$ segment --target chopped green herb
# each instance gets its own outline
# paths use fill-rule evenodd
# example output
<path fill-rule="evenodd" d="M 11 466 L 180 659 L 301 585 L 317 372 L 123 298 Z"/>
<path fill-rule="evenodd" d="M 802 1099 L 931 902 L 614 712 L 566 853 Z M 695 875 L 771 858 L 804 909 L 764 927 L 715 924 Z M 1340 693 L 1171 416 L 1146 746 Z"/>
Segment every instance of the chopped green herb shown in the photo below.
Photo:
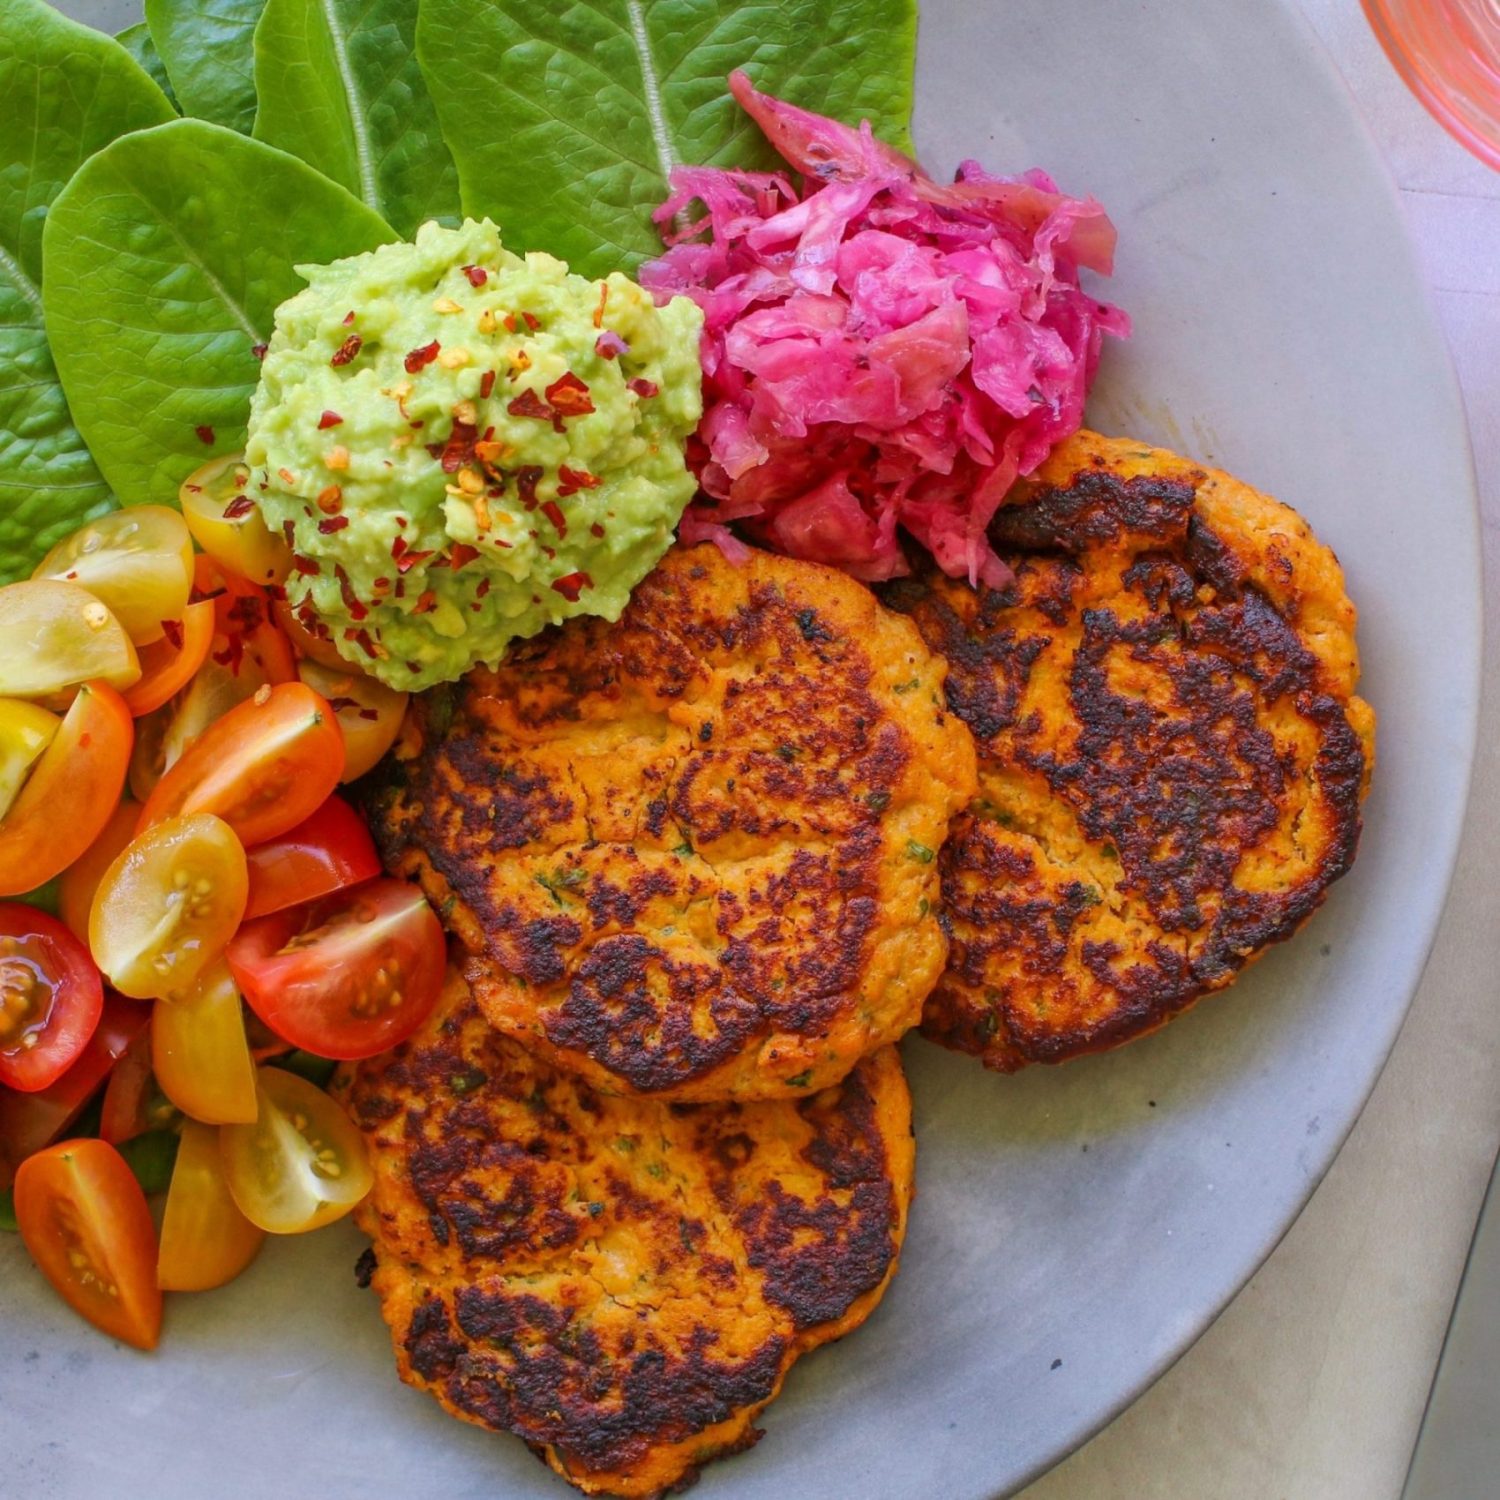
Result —
<path fill-rule="evenodd" d="M 460 1072 L 449 1076 L 448 1085 L 451 1092 L 462 1097 L 487 1082 L 488 1075 L 480 1069 L 472 1067 Z"/>
<path fill-rule="evenodd" d="M 647 1174 L 655 1180 L 664 1180 L 668 1174 L 665 1164 L 659 1161 L 652 1161 L 646 1165 Z"/>
<path fill-rule="evenodd" d="M 908 857 L 922 864 L 931 864 L 935 857 L 935 851 L 929 847 L 913 839 L 909 839 L 906 846 L 906 850 Z"/>
<path fill-rule="evenodd" d="M 904 695 L 914 691 L 920 687 L 920 678 L 913 677 L 907 681 L 894 686 L 893 691 L 899 695 Z"/>
<path fill-rule="evenodd" d="M 683 858 L 693 857 L 695 850 L 690 842 L 683 842 L 674 848 L 671 852 L 678 857 Z"/>
<path fill-rule="evenodd" d="M 885 811 L 888 807 L 891 800 L 890 793 L 885 791 L 877 791 L 866 794 L 865 800 L 868 806 L 877 813 Z"/>
<path fill-rule="evenodd" d="M 919 900 L 918 909 L 919 917 L 925 919 L 930 913 L 931 907 L 928 898 L 924 897 Z"/>
<path fill-rule="evenodd" d="M 812 1069 L 809 1068 L 787 1079 L 788 1087 L 799 1088 L 806 1087 L 812 1078 Z"/>

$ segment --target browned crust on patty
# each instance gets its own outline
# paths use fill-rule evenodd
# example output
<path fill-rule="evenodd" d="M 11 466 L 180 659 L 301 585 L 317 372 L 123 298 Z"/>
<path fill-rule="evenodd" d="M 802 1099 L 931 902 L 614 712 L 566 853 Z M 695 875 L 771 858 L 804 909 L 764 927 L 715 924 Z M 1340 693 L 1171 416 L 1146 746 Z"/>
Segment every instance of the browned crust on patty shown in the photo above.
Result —
<path fill-rule="evenodd" d="M 924 1010 L 923 1033 L 1003 1071 L 1102 1049 L 1148 1032 L 1233 977 L 1268 945 L 1292 935 L 1354 861 L 1373 750 L 1373 712 L 1356 694 L 1355 616 L 1336 560 L 1292 510 L 1225 475 L 1139 443 L 1079 433 L 997 513 L 990 536 L 1017 576 L 1004 591 L 976 590 L 935 573 L 888 587 L 885 601 L 913 617 L 928 644 L 948 660 L 947 701 L 974 733 L 980 756 L 980 796 L 955 826 L 941 864 L 951 963 Z"/>
<path fill-rule="evenodd" d="M 840 1084 L 806 1099 L 686 1106 L 600 1095 L 492 1029 L 456 975 L 439 1010 L 408 1044 L 347 1071 L 338 1089 L 370 1144 L 376 1187 L 355 1215 L 375 1244 L 364 1273 L 381 1298 L 401 1376 L 466 1421 L 520 1435 L 561 1475 L 586 1491 L 650 1496 L 691 1478 L 702 1463 L 757 1441 L 755 1421 L 799 1355 L 858 1326 L 877 1304 L 897 1265 L 912 1188 L 910 1099 L 895 1048 L 865 1058 Z"/>
<path fill-rule="evenodd" d="M 493 1024 L 604 1090 L 686 1100 L 790 1096 L 823 1088 L 913 1025 L 945 959 L 935 852 L 975 788 L 972 739 L 943 703 L 943 670 L 909 622 L 881 608 L 866 587 L 832 570 L 755 551 L 741 567 L 709 546 L 674 549 L 636 591 L 619 624 L 583 619 L 515 647 L 499 671 L 474 674 L 445 700 L 430 694 L 413 708 L 414 739 L 366 801 L 390 868 L 418 877 L 466 949 L 465 972 Z"/>

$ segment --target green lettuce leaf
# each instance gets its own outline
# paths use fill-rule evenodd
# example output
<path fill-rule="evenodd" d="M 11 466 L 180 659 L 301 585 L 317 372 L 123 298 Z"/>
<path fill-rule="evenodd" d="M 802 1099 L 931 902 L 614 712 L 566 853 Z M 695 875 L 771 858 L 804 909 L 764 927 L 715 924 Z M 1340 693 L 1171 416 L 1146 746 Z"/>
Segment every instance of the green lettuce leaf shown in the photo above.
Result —
<path fill-rule="evenodd" d="M 276 307 L 303 286 L 293 267 L 359 253 L 396 237 L 384 220 L 340 187 L 286 153 L 204 121 L 183 119 L 120 139 L 88 161 L 54 203 L 44 238 L 45 308 L 55 361 L 82 432 L 101 470 L 123 503 L 172 502 L 182 478 L 208 456 L 242 447 L 250 399 L 260 371 L 254 347 L 269 341 Z"/>
<path fill-rule="evenodd" d="M 456 222 L 459 211 L 457 174 L 414 53 L 416 10 L 413 0 L 268 0 L 255 33 L 256 138 L 300 157 L 375 209 L 403 236 L 411 236 L 419 224 L 434 217 Z"/>
<path fill-rule="evenodd" d="M 600 275 L 660 252 L 650 213 L 667 194 L 666 172 L 677 163 L 770 168 L 780 161 L 726 91 L 729 71 L 744 66 L 757 86 L 804 107 L 854 122 L 867 117 L 877 134 L 904 149 L 909 143 L 916 25 L 916 0 L 585 0 L 549 4 L 530 0 L 419 0 L 417 52 L 459 173 L 463 211 L 491 217 L 522 247 L 551 250 L 585 275 Z"/>
<path fill-rule="evenodd" d="M 116 39 L 149 75 L 176 108 L 176 100 L 165 67 L 152 39 L 149 28 L 144 21 L 117 33 Z"/>
<path fill-rule="evenodd" d="M 150 32 L 183 113 L 248 134 L 255 118 L 256 100 L 253 70 L 253 34 L 266 0 L 145 0 L 145 13 Z"/>
<path fill-rule="evenodd" d="M 63 17 L 40 0 L 0 0 L 0 213 L 0 583 L 27 575 L 51 544 L 112 504 L 108 489 L 73 422 L 48 347 L 42 304 L 42 230 L 50 205 L 82 161 L 123 132 L 155 125 L 173 117 L 168 100 L 117 42 Z"/>

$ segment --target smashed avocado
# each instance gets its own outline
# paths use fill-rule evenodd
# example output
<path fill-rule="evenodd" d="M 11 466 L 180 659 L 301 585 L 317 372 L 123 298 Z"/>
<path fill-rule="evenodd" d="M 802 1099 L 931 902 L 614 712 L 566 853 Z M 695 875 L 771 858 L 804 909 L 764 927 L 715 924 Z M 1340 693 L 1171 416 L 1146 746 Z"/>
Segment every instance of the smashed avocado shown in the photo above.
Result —
<path fill-rule="evenodd" d="M 415 238 L 324 266 L 299 267 L 309 286 L 280 307 L 252 407 L 245 460 L 253 469 L 252 491 L 270 527 L 286 535 L 296 556 L 285 588 L 300 621 L 355 665 L 399 689 L 422 689 L 501 658 L 509 642 L 581 613 L 617 620 L 634 586 L 660 559 L 695 488 L 682 451 L 701 414 L 698 307 L 682 297 L 661 306 L 622 273 L 588 281 L 545 253 L 519 257 L 504 249 L 494 224 L 471 221 L 456 229 L 428 223 Z"/>

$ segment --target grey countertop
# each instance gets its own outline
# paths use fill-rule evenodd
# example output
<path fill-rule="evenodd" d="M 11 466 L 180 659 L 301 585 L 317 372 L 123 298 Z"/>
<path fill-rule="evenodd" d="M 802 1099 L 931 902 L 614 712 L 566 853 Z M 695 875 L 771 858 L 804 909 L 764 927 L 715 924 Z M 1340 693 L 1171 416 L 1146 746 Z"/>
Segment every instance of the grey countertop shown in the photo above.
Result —
<path fill-rule="evenodd" d="M 1500 1134 L 1500 927 L 1494 894 L 1493 850 L 1500 844 L 1500 754 L 1496 753 L 1497 665 L 1492 649 L 1486 666 L 1479 750 L 1463 849 L 1436 948 L 1396 1049 L 1361 1120 L 1328 1176 L 1281 1245 L 1206 1335 L 1161 1381 L 1083 1449 L 1023 1493 L 1026 1500 L 1395 1500 L 1401 1490 Z M 1500 600 L 1496 544 L 1500 510 L 1500 176 L 1470 157 L 1433 122 L 1404 88 L 1371 36 L 1355 0 L 1300 0 L 1303 11 L 1346 79 L 1394 174 L 1465 392 L 1484 511 L 1488 631 L 1491 648 Z M 1414 546 L 1420 544 L 1420 495 L 1413 495 Z M 1446 1500 L 1490 1500 L 1490 1489 Z"/>

